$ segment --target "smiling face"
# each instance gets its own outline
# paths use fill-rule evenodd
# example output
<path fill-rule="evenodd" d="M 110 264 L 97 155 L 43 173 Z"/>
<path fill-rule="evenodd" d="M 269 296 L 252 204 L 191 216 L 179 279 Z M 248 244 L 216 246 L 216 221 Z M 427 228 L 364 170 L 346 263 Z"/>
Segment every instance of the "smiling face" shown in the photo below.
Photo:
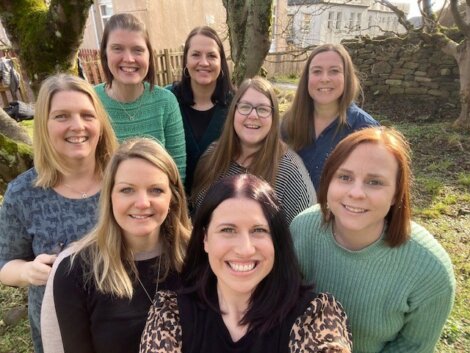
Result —
<path fill-rule="evenodd" d="M 327 51 L 316 54 L 311 61 L 309 68 L 308 88 L 309 96 L 313 99 L 316 106 L 338 106 L 340 97 L 341 97 L 344 91 L 344 64 L 339 54 L 334 51 Z"/>
<path fill-rule="evenodd" d="M 145 160 L 140 158 L 134 158 L 122 161 L 117 169 L 115 177 L 115 183 L 111 195 L 113 215 L 118 225 L 122 228 L 122 232 L 127 244 L 132 250 L 140 252 L 153 250 L 158 243 L 160 228 L 168 215 L 170 204 L 172 197 L 168 176 L 161 170 Z"/>
<path fill-rule="evenodd" d="M 331 212 L 334 216 L 334 228 L 337 233 L 350 239 L 356 238 L 358 243 L 362 243 L 364 239 L 368 239 L 368 244 L 378 239 L 384 226 L 385 218 L 395 200 L 397 174 L 398 170 L 398 164 L 393 154 L 380 144 L 370 143 L 364 143 L 357 146 L 340 166 L 333 177 L 328 188 L 327 201 Z"/>
<path fill-rule="evenodd" d="M 218 289 L 225 295 L 251 295 L 257 286 L 272 270 L 275 256 L 273 242 L 271 238 L 269 225 L 259 203 L 253 200 L 244 198 L 232 198 L 224 201 L 213 211 L 204 241 L 204 249 L 208 255 L 210 267 L 217 278 Z"/>
<path fill-rule="evenodd" d="M 187 55 L 187 67 L 191 80 L 192 87 L 197 86 L 211 86 L 215 87 L 217 79 L 221 71 L 221 59 L 218 45 L 215 40 L 201 34 L 196 34 L 190 40 L 189 49 Z"/>
<path fill-rule="evenodd" d="M 242 150 L 247 150 L 253 152 L 257 151 L 262 145 L 272 126 L 272 114 L 264 118 L 260 118 L 257 114 L 256 109 L 253 109 L 248 115 L 244 115 L 239 112 L 238 109 L 235 109 L 234 116 L 234 129 L 239 139 Z M 250 86 L 237 103 L 249 103 L 252 107 L 265 106 L 270 107 L 272 104 L 269 98 L 262 93 L 251 87 Z"/>
<path fill-rule="evenodd" d="M 140 84 L 147 75 L 149 67 L 149 51 L 144 36 L 141 32 L 121 29 L 116 29 L 110 32 L 106 49 L 107 62 L 110 71 L 113 76 L 113 82 L 117 82 L 121 84 L 131 85 Z"/>
<path fill-rule="evenodd" d="M 94 163 L 96 149 L 100 136 L 101 125 L 99 121 L 93 104 L 89 96 L 84 93 L 76 91 L 58 91 L 52 98 L 50 104 L 50 110 L 47 125 L 48 132 L 52 146 L 55 150 L 64 160 L 65 164 L 72 164 L 76 162 L 87 162 Z"/>

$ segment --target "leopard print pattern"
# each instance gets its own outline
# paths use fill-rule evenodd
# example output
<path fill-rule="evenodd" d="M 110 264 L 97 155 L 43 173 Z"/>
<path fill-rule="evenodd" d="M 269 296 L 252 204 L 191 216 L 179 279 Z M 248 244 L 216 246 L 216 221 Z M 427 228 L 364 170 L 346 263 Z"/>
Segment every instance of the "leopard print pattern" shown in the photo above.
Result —
<path fill-rule="evenodd" d="M 348 327 L 347 317 L 340 303 L 336 301 L 332 295 L 327 293 L 320 293 L 317 297 L 312 300 L 304 313 L 297 318 L 290 332 L 289 349 L 290 353 L 350 353 L 352 350 L 352 337 Z"/>
<path fill-rule="evenodd" d="M 181 327 L 176 293 L 169 291 L 159 291 L 156 295 L 154 302 L 150 309 L 145 327 L 141 339 L 140 348 L 139 353 L 182 353 L 182 331 Z"/>

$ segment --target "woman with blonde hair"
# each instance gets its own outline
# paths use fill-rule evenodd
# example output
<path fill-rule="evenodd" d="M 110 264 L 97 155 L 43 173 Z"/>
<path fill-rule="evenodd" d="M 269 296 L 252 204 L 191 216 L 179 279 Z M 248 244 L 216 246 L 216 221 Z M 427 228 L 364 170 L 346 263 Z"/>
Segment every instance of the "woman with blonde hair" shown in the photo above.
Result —
<path fill-rule="evenodd" d="M 153 51 L 145 24 L 133 14 L 127 13 L 120 13 L 110 17 L 105 26 L 100 47 L 100 57 L 105 77 L 105 82 L 95 87 L 97 93 L 110 116 L 113 127 L 117 136 L 120 141 L 134 137 L 152 137 L 160 141 L 175 161 L 183 180 L 185 179 L 186 158 L 184 130 L 181 116 L 177 100 L 171 92 L 155 85 L 156 71 Z"/>
<path fill-rule="evenodd" d="M 179 286 L 179 273 L 182 267 L 190 230 L 190 223 L 187 212 L 184 188 L 175 163 L 166 150 L 156 141 L 145 138 L 126 140 L 112 158 L 106 171 L 99 206 L 99 219 L 96 227 L 85 237 L 71 247 L 69 253 L 54 265 L 54 272 L 47 284 L 47 293 L 52 295 L 56 316 L 43 310 L 42 325 L 55 325 L 56 319 L 61 332 L 49 343 L 50 336 L 44 337 L 44 344 L 48 352 L 96 352 L 128 353 L 137 352 L 148 309 L 157 290 L 164 289 L 176 290 Z M 61 342 L 57 343 L 57 336 L 61 337 Z"/>
<path fill-rule="evenodd" d="M 304 165 L 298 155 L 290 149 L 280 140 L 279 127 L 280 120 L 277 97 L 271 84 L 260 76 L 244 81 L 239 87 L 230 107 L 220 139 L 210 146 L 199 162 L 195 172 L 192 201 L 196 208 L 202 201 L 206 192 L 211 185 L 224 176 L 248 173 L 264 179 L 273 186 L 284 212 L 288 223 L 299 213 L 317 201 L 314 189 Z"/>
<path fill-rule="evenodd" d="M 410 148 L 403 136 L 396 130 L 385 128 L 368 128 L 353 133 L 340 142 L 327 160 L 322 176 L 318 195 L 319 203 L 297 216 L 291 224 L 291 231 L 300 265 L 307 280 L 315 280 L 318 290 L 330 292 L 343 304 L 351 323 L 354 346 L 354 352 L 407 352 L 422 353 L 433 352 L 447 318 L 451 310 L 455 291 L 455 281 L 451 261 L 445 250 L 429 232 L 411 220 L 410 187 L 411 181 Z"/>
<path fill-rule="evenodd" d="M 37 98 L 34 125 L 34 167 L 19 176 L 8 185 L 0 212 L 0 282 L 6 285 L 22 287 L 29 286 L 28 306 L 29 316 L 35 352 L 43 352 L 40 334 L 40 311 L 45 285 L 57 253 L 68 244 L 79 239 L 93 227 L 97 220 L 96 211 L 104 169 L 117 144 L 115 136 L 105 111 L 92 86 L 80 78 L 65 74 L 58 74 L 47 79 L 43 82 Z"/>
<path fill-rule="evenodd" d="M 301 157 L 309 173 L 316 191 L 318 191 L 321 173 L 326 159 L 338 142 L 351 133 L 365 127 L 379 125 L 370 115 L 361 109 L 354 103 L 361 91 L 360 83 L 350 56 L 345 47 L 340 44 L 324 44 L 314 49 L 309 56 L 299 81 L 298 87 L 291 107 L 285 114 L 282 124 L 282 135 L 287 144 Z"/>

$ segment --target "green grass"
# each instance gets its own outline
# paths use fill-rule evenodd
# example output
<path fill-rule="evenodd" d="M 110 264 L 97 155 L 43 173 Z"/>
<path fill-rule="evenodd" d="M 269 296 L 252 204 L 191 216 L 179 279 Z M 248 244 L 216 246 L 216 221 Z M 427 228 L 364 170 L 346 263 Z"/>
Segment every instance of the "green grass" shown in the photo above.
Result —
<path fill-rule="evenodd" d="M 450 255 L 453 263 L 457 284 L 456 297 L 453 310 L 446 324 L 436 352 L 441 353 L 470 353 L 470 205 L 470 132 L 455 131 L 449 122 L 404 122 L 396 123 L 381 114 L 379 120 L 400 130 L 410 142 L 413 152 L 413 170 L 415 177 L 413 187 L 414 220 L 428 229 L 440 242 Z M 25 291 L 0 286 L 0 353 L 24 353 L 32 351 L 28 328 L 27 319 L 23 319 L 18 326 L 9 327 L 2 321 L 6 311 L 13 307 L 26 305 Z M 284 92 L 280 95 L 288 100 L 288 94 Z"/>
<path fill-rule="evenodd" d="M 412 149 L 413 172 L 415 176 L 413 190 L 414 220 L 427 228 L 441 243 L 450 255 L 453 263 L 457 284 L 456 297 L 453 310 L 446 324 L 436 351 L 440 353 L 466 353 L 470 352 L 470 206 L 470 132 L 455 131 L 449 122 L 435 122 L 433 123 L 400 123 L 394 124 L 410 141 Z"/>

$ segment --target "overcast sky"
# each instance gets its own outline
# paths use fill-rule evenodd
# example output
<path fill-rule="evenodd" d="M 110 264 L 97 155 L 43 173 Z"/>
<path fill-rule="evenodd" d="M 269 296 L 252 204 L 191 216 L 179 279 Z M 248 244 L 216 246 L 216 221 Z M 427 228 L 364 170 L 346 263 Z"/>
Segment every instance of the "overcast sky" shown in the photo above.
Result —
<path fill-rule="evenodd" d="M 410 3 L 410 11 L 408 17 L 412 17 L 419 16 L 420 14 L 417 3 L 417 0 L 397 0 L 391 2 L 393 2 Z M 435 10 L 439 10 L 444 2 L 444 0 L 433 0 L 433 5 L 434 3 L 433 9 Z"/>

